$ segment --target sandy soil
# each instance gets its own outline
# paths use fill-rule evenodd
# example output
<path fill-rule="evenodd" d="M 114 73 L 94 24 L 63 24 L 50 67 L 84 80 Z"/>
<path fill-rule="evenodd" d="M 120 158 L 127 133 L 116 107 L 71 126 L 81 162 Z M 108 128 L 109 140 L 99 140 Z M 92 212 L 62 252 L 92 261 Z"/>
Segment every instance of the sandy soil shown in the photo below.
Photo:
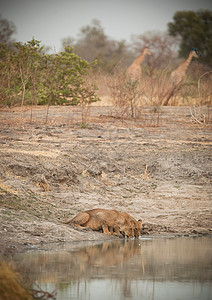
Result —
<path fill-rule="evenodd" d="M 137 219 L 141 218 L 144 223 L 143 234 L 172 234 L 176 235 L 205 234 L 212 234 L 211 159 L 212 138 L 211 123 L 207 119 L 209 111 L 205 107 L 192 110 L 188 107 L 166 107 L 158 109 L 145 108 L 139 120 L 124 120 L 114 117 L 115 109 L 107 107 L 92 107 L 87 116 L 87 126 L 80 125 L 80 112 L 79 108 L 63 107 L 51 107 L 48 116 L 48 123 L 45 124 L 45 107 L 33 109 L 33 123 L 29 124 L 30 110 L 22 112 L 18 109 L 0 110 L 0 143 L 0 252 L 6 254 L 40 246 L 45 243 L 112 239 L 102 233 L 76 229 L 60 222 L 69 219 L 80 211 L 95 208 L 111 208 L 128 213 Z"/>

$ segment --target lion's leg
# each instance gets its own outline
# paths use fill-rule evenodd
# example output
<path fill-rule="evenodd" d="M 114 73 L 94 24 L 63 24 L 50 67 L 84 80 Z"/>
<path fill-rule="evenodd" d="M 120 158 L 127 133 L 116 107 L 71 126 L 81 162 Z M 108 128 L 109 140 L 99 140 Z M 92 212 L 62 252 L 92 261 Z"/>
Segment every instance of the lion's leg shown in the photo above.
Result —
<path fill-rule="evenodd" d="M 136 229 L 134 225 L 132 225 L 131 228 L 131 237 L 134 237 L 136 234 Z"/>
<path fill-rule="evenodd" d="M 112 226 L 108 226 L 109 230 L 111 234 L 114 234 L 114 228 Z"/>
<path fill-rule="evenodd" d="M 108 225 L 107 225 L 103 223 L 102 225 L 103 233 L 109 235 L 112 233 L 109 231 Z"/>
<path fill-rule="evenodd" d="M 114 226 L 114 234 L 121 235 L 120 228 L 119 230 L 119 226 Z"/>

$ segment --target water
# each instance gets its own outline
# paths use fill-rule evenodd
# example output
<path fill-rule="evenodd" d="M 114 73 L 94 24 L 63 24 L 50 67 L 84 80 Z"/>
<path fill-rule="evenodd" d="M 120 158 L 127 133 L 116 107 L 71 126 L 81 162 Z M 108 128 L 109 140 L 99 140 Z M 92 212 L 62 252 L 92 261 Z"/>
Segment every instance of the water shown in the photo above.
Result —
<path fill-rule="evenodd" d="M 17 255 L 15 259 L 17 263 L 22 269 L 29 273 L 33 281 L 43 290 L 51 292 L 57 288 L 57 300 L 75 299 L 80 300 L 107 300 L 105 299 L 115 300 L 136 299 L 149 300 L 155 299 L 160 300 L 195 300 L 199 299 L 204 300 L 212 300 L 212 237 L 182 237 L 180 238 L 154 238 L 134 240 L 125 240 L 100 243 L 81 243 L 69 245 L 65 244 L 52 245 L 50 250 L 32 251 Z"/>

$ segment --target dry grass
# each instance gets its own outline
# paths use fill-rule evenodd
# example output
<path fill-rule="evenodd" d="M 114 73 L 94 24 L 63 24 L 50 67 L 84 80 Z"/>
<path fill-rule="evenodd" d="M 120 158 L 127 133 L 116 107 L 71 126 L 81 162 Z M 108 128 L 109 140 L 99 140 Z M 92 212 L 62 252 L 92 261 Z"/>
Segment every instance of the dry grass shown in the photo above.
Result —
<path fill-rule="evenodd" d="M 211 105 L 212 103 L 212 71 L 209 71 L 204 73 L 199 77 L 198 82 L 198 90 L 199 100 L 199 104 L 206 104 Z"/>
<path fill-rule="evenodd" d="M 0 267 L 0 300 L 31 300 L 32 298 L 29 292 L 22 285 L 20 281 L 20 274 L 17 273 L 12 267 L 8 265 L 4 262 L 1 262 Z"/>
<path fill-rule="evenodd" d="M 132 114 L 132 106 L 161 106 L 166 105 L 177 106 L 186 105 L 190 106 L 195 105 L 212 105 L 212 71 L 208 71 L 201 74 L 194 78 L 193 74 L 188 74 L 184 82 L 180 86 L 173 88 L 172 83 L 170 80 L 170 69 L 156 70 L 151 77 L 144 75 L 139 82 L 129 82 L 126 78 L 124 72 L 120 72 L 113 75 L 105 75 L 100 73 L 91 75 L 90 80 L 95 83 L 98 88 L 97 93 L 101 100 L 102 101 L 92 104 L 95 106 L 113 106 L 120 107 L 120 115 Z"/>
<path fill-rule="evenodd" d="M 51 293 L 44 291 L 38 286 L 36 286 L 36 289 L 32 289 L 28 281 L 24 280 L 20 273 L 15 269 L 15 267 L 9 264 L 4 261 L 3 260 L 0 264 L 0 300 L 21 300 L 44 299 L 49 299 L 56 300 L 56 290 Z M 29 285 L 27 288 L 27 284 Z"/>

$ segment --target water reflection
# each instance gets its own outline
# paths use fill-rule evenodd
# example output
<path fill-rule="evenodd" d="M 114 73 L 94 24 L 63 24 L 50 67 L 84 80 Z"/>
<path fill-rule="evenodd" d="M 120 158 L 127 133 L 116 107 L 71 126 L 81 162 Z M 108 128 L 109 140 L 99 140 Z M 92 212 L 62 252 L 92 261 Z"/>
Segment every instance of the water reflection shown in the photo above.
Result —
<path fill-rule="evenodd" d="M 57 249 L 57 251 L 32 251 L 16 256 L 15 259 L 19 266 L 27 272 L 30 272 L 30 276 L 44 290 L 52 291 L 56 288 L 58 289 L 57 296 L 57 300 L 76 299 L 103 299 L 161 299 L 165 300 L 176 299 L 212 299 L 212 291 L 211 287 L 212 279 L 212 237 L 199 237 L 195 238 L 177 238 L 171 239 L 163 238 L 114 241 L 89 245 L 71 245 L 69 249 L 67 245 L 63 245 L 67 250 Z"/>

